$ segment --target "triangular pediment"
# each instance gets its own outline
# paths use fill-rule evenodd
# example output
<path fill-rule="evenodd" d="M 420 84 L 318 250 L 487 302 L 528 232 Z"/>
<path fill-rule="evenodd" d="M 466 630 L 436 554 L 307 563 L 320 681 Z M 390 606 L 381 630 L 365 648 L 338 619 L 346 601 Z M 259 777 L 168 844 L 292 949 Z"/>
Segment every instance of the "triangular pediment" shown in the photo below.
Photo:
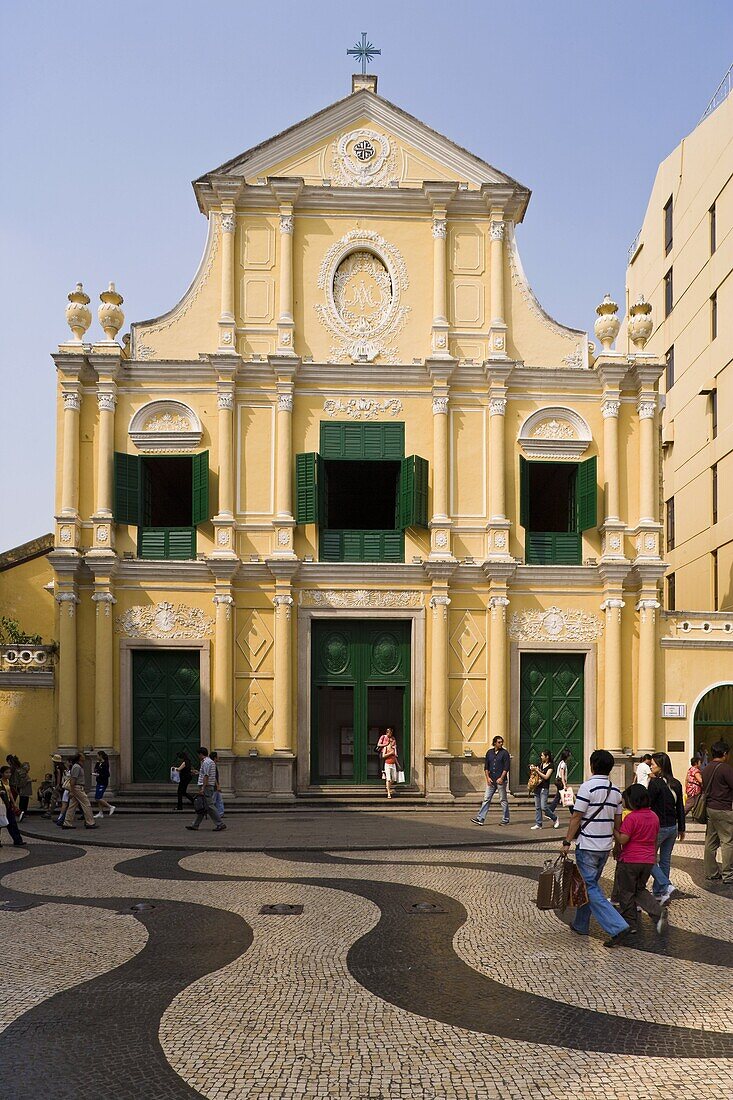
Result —
<path fill-rule="evenodd" d="M 337 186 L 388 186 L 396 180 L 401 184 L 419 186 L 427 179 L 466 182 L 471 189 L 488 185 L 523 192 L 527 190 L 518 182 L 469 152 L 398 107 L 369 90 L 359 90 L 249 150 L 202 177 L 195 183 L 204 185 L 212 176 L 237 178 L 253 182 L 261 178 L 296 176 L 308 183 L 321 184 L 325 178 Z"/>

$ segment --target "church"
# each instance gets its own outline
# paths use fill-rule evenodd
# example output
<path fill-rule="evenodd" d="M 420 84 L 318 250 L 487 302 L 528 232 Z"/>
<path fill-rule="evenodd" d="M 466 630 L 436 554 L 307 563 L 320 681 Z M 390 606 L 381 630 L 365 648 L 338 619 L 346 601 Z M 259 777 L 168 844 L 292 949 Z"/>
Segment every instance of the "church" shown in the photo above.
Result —
<path fill-rule="evenodd" d="M 512 757 L 511 790 L 520 790 L 542 748 L 572 750 L 571 781 L 578 782 L 594 747 L 610 749 L 622 783 L 639 752 L 664 748 L 681 774 L 692 750 L 694 708 L 708 686 L 729 678 L 733 615 L 713 615 L 715 634 L 660 606 L 664 548 L 660 520 L 660 359 L 646 351 L 652 309 L 642 298 L 628 311 L 628 351 L 612 350 L 621 320 L 610 296 L 599 304 L 595 346 L 583 331 L 556 322 L 540 305 L 525 276 L 514 235 L 531 199 L 528 188 L 378 95 L 376 76 L 361 74 L 345 98 L 198 178 L 192 186 L 207 229 L 202 260 L 183 298 L 164 315 L 135 323 L 123 339 L 123 299 L 112 283 L 99 297 L 100 334 L 89 341 L 90 300 L 80 283 L 68 298 L 69 337 L 54 355 L 58 387 L 57 490 L 52 544 L 0 563 L 0 595 L 7 607 L 24 610 L 52 645 L 0 647 L 0 720 L 5 753 L 31 735 L 34 770 L 43 774 L 50 752 L 107 751 L 115 790 L 155 796 L 182 749 L 216 748 L 225 797 L 262 802 L 381 793 L 376 738 L 393 726 L 406 776 L 405 797 L 438 804 L 473 799 L 483 786 L 483 755 L 496 734 L 505 738 Z"/>

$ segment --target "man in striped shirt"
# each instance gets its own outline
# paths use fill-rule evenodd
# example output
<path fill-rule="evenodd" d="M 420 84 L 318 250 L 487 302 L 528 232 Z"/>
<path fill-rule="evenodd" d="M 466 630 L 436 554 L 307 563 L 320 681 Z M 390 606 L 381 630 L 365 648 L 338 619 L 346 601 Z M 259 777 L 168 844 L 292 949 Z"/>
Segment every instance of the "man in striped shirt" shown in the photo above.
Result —
<path fill-rule="evenodd" d="M 603 946 L 614 947 L 624 942 L 629 926 L 607 899 L 599 883 L 600 878 L 614 843 L 613 830 L 621 824 L 622 800 L 620 791 L 612 783 L 609 777 L 614 765 L 613 755 L 606 750 L 596 750 L 590 756 L 592 777 L 581 785 L 576 794 L 573 811 L 563 845 L 563 852 L 567 855 L 572 839 L 576 841 L 575 854 L 578 868 L 586 884 L 589 903 L 577 909 L 574 921 L 570 925 L 571 931 L 581 935 L 588 935 L 591 913 L 609 936 Z"/>

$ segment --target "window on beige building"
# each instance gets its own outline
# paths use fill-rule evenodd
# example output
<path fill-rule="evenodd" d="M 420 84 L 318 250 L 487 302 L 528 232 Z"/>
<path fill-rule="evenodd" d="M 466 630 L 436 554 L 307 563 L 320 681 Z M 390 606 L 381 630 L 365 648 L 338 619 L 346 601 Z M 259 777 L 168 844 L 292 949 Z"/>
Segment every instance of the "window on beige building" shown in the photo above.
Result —
<path fill-rule="evenodd" d="M 674 384 L 675 379 L 674 374 L 674 344 L 666 351 L 665 360 L 666 367 L 665 380 L 666 392 L 668 393 Z"/>
<path fill-rule="evenodd" d="M 711 331 L 711 340 L 715 340 L 717 336 L 718 323 L 717 306 L 717 291 L 713 293 L 710 299 Z"/>
<path fill-rule="evenodd" d="M 719 585 L 718 562 L 718 550 L 714 549 L 711 554 L 712 564 L 713 599 L 713 609 L 718 612 L 719 609 Z"/>
<path fill-rule="evenodd" d="M 671 314 L 673 307 L 673 272 L 671 266 L 664 277 L 664 306 L 665 318 Z"/>
<path fill-rule="evenodd" d="M 715 525 L 718 520 L 718 472 L 717 463 L 711 467 L 712 483 L 711 490 L 712 512 L 712 524 Z"/>
<path fill-rule="evenodd" d="M 674 496 L 666 502 L 666 534 L 667 550 L 674 550 L 675 542 L 675 513 Z"/>
<path fill-rule="evenodd" d="M 714 202 L 709 211 L 710 252 L 711 256 L 715 253 L 716 249 L 716 205 Z"/>
<path fill-rule="evenodd" d="M 713 439 L 717 438 L 718 430 L 718 412 L 717 389 L 713 388 L 710 394 L 711 426 L 711 438 Z"/>
<path fill-rule="evenodd" d="M 666 578 L 667 598 L 667 609 L 670 611 L 676 611 L 675 594 L 675 574 L 671 574 Z"/>
<path fill-rule="evenodd" d="M 665 255 L 669 254 L 673 246 L 673 215 L 672 206 L 673 200 L 671 195 L 664 207 L 664 227 Z"/>

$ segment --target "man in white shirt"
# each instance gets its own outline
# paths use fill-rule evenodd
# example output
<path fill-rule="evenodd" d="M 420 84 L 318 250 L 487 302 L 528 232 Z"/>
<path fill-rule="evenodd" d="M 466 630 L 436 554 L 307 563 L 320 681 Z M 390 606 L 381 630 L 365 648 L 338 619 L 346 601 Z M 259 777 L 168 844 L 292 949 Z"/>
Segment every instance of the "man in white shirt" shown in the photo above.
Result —
<path fill-rule="evenodd" d="M 635 769 L 635 781 L 647 788 L 651 777 L 651 767 L 652 755 L 648 753 L 643 755 L 642 759 Z"/>
<path fill-rule="evenodd" d="M 203 819 L 208 815 L 215 823 L 215 831 L 223 831 L 226 827 L 215 807 L 213 799 L 216 785 L 216 765 L 209 755 L 208 748 L 201 746 L 198 751 L 200 762 L 198 777 L 198 788 L 197 797 L 194 801 L 196 815 L 195 822 L 185 827 L 192 832 L 198 829 Z"/>
<path fill-rule="evenodd" d="M 586 884 L 589 902 L 577 909 L 571 930 L 580 935 L 588 935 L 591 913 L 610 938 L 603 943 L 607 947 L 614 947 L 623 942 L 630 926 L 609 902 L 598 883 L 613 846 L 613 831 L 621 825 L 622 805 L 621 793 L 612 783 L 609 777 L 614 765 L 613 755 L 606 750 L 596 750 L 590 756 L 592 777 L 581 785 L 576 794 L 573 811 L 563 844 L 563 853 L 567 855 L 572 839 L 576 840 L 575 856 L 578 868 Z"/>

